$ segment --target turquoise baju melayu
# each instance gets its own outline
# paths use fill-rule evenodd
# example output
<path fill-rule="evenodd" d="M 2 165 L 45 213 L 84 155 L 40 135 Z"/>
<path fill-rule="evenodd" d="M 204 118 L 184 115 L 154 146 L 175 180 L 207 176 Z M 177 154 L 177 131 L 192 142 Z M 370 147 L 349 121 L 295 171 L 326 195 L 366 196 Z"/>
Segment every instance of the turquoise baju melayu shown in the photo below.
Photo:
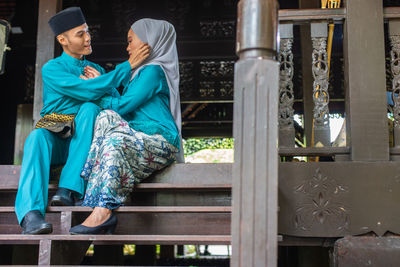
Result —
<path fill-rule="evenodd" d="M 64 139 L 45 129 L 34 129 L 25 142 L 23 159 L 18 191 L 15 206 L 15 212 L 20 223 L 28 211 L 39 210 L 44 216 L 47 205 L 48 195 L 49 172 L 51 164 L 65 164 L 60 177 L 59 186 L 74 191 L 83 196 L 85 188 L 85 181 L 79 176 L 85 163 L 92 140 L 93 130 L 96 117 L 100 111 L 100 107 L 88 101 L 97 100 L 106 93 L 117 97 L 118 93 L 115 88 L 128 83 L 131 75 L 131 67 L 128 61 L 118 65 L 114 71 L 107 73 L 98 65 L 86 60 L 79 60 L 64 53 L 59 57 L 51 60 L 42 67 L 43 87 L 43 99 L 44 105 L 40 115 L 55 113 L 68 114 L 76 114 L 75 121 L 75 131 L 72 137 Z M 83 68 L 88 65 L 99 71 L 102 75 L 94 79 L 83 80 L 78 77 L 83 73 Z"/>

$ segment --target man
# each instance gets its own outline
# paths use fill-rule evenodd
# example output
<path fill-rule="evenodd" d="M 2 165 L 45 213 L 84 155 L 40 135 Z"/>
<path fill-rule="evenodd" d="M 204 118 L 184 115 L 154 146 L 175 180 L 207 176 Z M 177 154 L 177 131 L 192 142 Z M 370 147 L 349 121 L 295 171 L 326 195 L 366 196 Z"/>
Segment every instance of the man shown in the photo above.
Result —
<path fill-rule="evenodd" d="M 92 53 L 90 33 L 80 7 L 72 7 L 59 12 L 49 20 L 49 24 L 63 49 L 62 55 L 46 63 L 42 68 L 43 86 L 43 108 L 41 112 L 42 118 L 28 137 L 25 143 L 24 152 L 18 191 L 15 206 L 15 211 L 23 234 L 43 234 L 52 232 L 52 225 L 44 220 L 45 211 L 47 206 L 50 164 L 65 164 L 60 176 L 59 189 L 51 201 L 51 205 L 74 205 L 74 197 L 80 198 L 84 195 L 85 183 L 80 174 L 85 162 L 91 144 L 94 124 L 100 108 L 89 101 L 95 100 L 106 94 L 116 94 L 115 88 L 129 81 L 132 69 L 141 63 L 148 54 L 149 46 L 144 46 L 133 55 L 125 62 L 117 66 L 115 70 L 106 74 L 104 70 L 98 65 L 88 61 L 83 57 Z M 102 75 L 94 79 L 85 79 L 85 66 L 90 66 L 99 71 Z"/>

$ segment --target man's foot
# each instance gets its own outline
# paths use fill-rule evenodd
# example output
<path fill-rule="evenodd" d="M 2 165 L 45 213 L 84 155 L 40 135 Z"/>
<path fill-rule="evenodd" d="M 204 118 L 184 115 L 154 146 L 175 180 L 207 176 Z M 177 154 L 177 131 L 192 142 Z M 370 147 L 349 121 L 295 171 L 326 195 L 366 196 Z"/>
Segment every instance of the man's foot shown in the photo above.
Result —
<path fill-rule="evenodd" d="M 56 193 L 52 198 L 50 202 L 50 205 L 53 206 L 73 206 L 75 205 L 74 196 L 74 192 L 71 190 L 65 188 L 59 187 Z"/>
<path fill-rule="evenodd" d="M 52 232 L 53 231 L 52 226 L 52 224 L 45 221 L 43 215 L 38 210 L 35 210 L 28 212 L 24 217 L 21 224 L 22 230 L 22 234 L 48 234 Z"/>

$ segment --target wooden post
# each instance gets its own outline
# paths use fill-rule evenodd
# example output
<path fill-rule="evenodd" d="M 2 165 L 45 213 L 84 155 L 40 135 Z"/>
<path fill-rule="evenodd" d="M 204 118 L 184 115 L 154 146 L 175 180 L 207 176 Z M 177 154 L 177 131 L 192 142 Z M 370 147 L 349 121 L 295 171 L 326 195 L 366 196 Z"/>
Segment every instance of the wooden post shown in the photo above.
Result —
<path fill-rule="evenodd" d="M 312 54 L 312 47 L 310 42 L 311 38 L 310 24 L 305 25 L 300 25 L 300 34 L 302 66 L 302 70 L 303 102 L 303 106 L 304 114 L 303 112 L 304 124 L 304 131 L 306 139 L 306 145 L 311 146 L 313 118 L 313 91 L 312 64 L 312 59 L 310 55 Z M 318 8 L 321 0 L 299 0 L 299 8 L 302 9 L 314 8 Z"/>
<path fill-rule="evenodd" d="M 279 96 L 279 114 L 278 118 L 279 124 L 279 147 L 295 147 L 295 132 L 293 118 L 294 114 L 294 110 L 293 106 L 294 102 L 293 79 L 294 70 L 292 46 L 293 42 L 293 24 L 281 24 L 279 27 L 280 44 L 279 51 L 280 73 Z"/>
<path fill-rule="evenodd" d="M 62 5 L 62 0 L 39 0 L 38 19 L 37 43 L 36 52 L 35 77 L 34 105 L 33 110 L 33 120 L 35 124 L 40 118 L 40 112 L 43 106 L 43 84 L 41 70 L 44 64 L 48 61 L 54 57 L 55 39 L 54 34 L 48 24 L 48 20 L 59 11 Z"/>
<path fill-rule="evenodd" d="M 316 146 L 318 144 L 325 146 L 330 146 L 329 110 L 328 106 L 329 102 L 329 95 L 328 88 L 329 84 L 328 77 L 328 65 L 327 61 L 328 59 L 326 47 L 328 35 L 328 27 L 327 23 L 320 22 L 316 23 L 311 23 L 311 38 L 313 49 L 312 56 L 312 70 L 314 82 L 313 83 L 313 100 L 314 104 L 313 115 L 313 130 L 314 138 L 312 146 Z"/>
<path fill-rule="evenodd" d="M 49 266 L 51 262 L 51 254 L 52 244 L 52 240 L 46 239 L 42 239 L 44 240 L 40 240 L 39 251 L 38 265 L 45 265 Z"/>
<path fill-rule="evenodd" d="M 27 137 L 32 130 L 33 116 L 32 112 L 33 108 L 32 104 L 19 104 L 17 107 L 17 114 L 15 134 L 14 158 L 14 165 L 21 165 L 23 156 L 23 150 L 25 141 Z"/>
<path fill-rule="evenodd" d="M 72 225 L 72 211 L 62 211 L 60 217 L 60 222 L 61 230 L 60 228 L 61 234 L 63 234 L 68 235 Z"/>
<path fill-rule="evenodd" d="M 268 1 L 254 0 L 241 0 L 238 6 L 237 51 L 240 58 L 235 67 L 234 118 L 235 160 L 233 166 L 232 195 L 233 199 L 232 230 L 232 251 L 231 266 L 238 267 L 266 266 L 271 267 L 277 265 L 277 194 L 278 158 L 277 143 L 278 137 L 279 65 L 277 61 L 273 59 L 276 52 L 277 10 L 277 2 L 272 0 Z"/>
<path fill-rule="evenodd" d="M 385 76 L 385 57 L 384 34 L 383 6 L 382 1 L 370 0 L 352 0 L 346 2 L 346 18 L 344 28 L 344 51 L 346 96 L 347 132 L 351 147 L 351 159 L 354 161 L 385 161 L 389 160 L 389 141 L 387 117 L 386 83 Z"/>

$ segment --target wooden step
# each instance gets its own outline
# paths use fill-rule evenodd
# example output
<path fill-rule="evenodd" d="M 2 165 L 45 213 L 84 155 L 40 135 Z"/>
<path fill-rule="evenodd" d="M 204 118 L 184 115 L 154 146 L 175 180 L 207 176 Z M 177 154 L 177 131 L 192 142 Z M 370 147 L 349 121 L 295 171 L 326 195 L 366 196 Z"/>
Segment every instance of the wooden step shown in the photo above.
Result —
<path fill-rule="evenodd" d="M 231 206 L 126 206 L 118 208 L 116 214 L 119 221 L 115 234 L 142 234 L 157 235 L 172 234 L 176 235 L 195 234 L 230 234 Z M 48 207 L 45 220 L 53 224 L 53 233 L 58 234 L 68 234 L 71 227 L 82 222 L 92 210 L 90 207 Z M 14 213 L 14 207 L 0 207 L 0 234 L 18 234 L 22 232 Z"/>
<path fill-rule="evenodd" d="M 125 206 L 114 210 L 119 213 L 230 213 L 233 209 L 229 206 L 174 206 L 138 206 L 134 207 L 130 206 Z M 93 209 L 89 207 L 72 206 L 68 207 L 64 206 L 50 206 L 47 208 L 47 212 L 91 212 Z M 9 213 L 15 211 L 15 207 L 0 207 L 0 213 Z"/>
<path fill-rule="evenodd" d="M 39 243 L 43 240 L 66 241 L 106 241 L 111 243 L 132 244 L 141 244 L 152 245 L 157 244 L 161 245 L 166 244 L 230 244 L 231 240 L 231 235 L 51 235 L 23 235 L 13 234 L 11 235 L 0 235 L 0 243 L 5 243 L 9 244 L 14 241 L 33 241 Z"/>
<path fill-rule="evenodd" d="M 134 190 L 138 191 L 179 190 L 220 190 L 227 191 L 231 190 L 232 163 L 220 163 L 216 164 L 212 163 L 199 164 L 174 164 L 168 167 L 146 179 L 143 183 L 137 185 Z M 14 191 L 18 189 L 18 184 L 21 166 L 17 165 L 0 165 L 0 191 Z M 50 184 L 48 189 L 53 190 L 57 189 L 57 185 L 53 184 Z"/>

